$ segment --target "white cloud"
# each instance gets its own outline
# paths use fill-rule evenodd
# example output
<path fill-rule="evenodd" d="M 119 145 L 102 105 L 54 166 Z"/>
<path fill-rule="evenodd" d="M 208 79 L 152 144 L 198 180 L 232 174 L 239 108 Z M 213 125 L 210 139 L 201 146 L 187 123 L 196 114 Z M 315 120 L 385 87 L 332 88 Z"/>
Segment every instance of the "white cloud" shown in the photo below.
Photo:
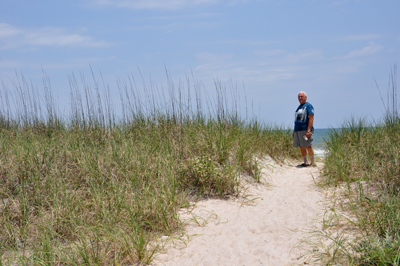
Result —
<path fill-rule="evenodd" d="M 173 16 L 171 13 L 170 13 L 158 16 L 150 16 L 146 17 L 146 19 L 155 20 L 174 20 L 183 19 L 188 20 L 186 19 L 201 18 L 219 17 L 222 13 L 202 12 L 204 13 L 192 13 L 178 14 L 178 16 L 175 12 Z"/>
<path fill-rule="evenodd" d="M 319 61 L 324 60 L 324 53 L 319 50 L 311 50 L 298 53 L 288 53 L 282 49 L 273 49 L 267 50 L 255 51 L 254 54 L 258 57 L 255 61 L 249 58 L 245 60 L 236 57 L 232 54 L 215 54 L 207 52 L 201 53 L 196 55 L 200 63 L 195 69 L 203 76 L 217 77 L 222 80 L 228 80 L 232 78 L 237 78 L 248 82 L 261 84 L 285 82 L 298 79 L 305 76 L 309 71 L 315 61 Z"/>
<path fill-rule="evenodd" d="M 6 60 L 2 60 L 0 57 L 0 68 L 9 68 L 7 69 L 14 68 L 14 69 L 22 66 L 23 66 L 23 63 L 18 61 Z"/>
<path fill-rule="evenodd" d="M 243 45 L 266 45 L 276 43 L 276 41 L 259 41 L 243 39 L 229 39 L 227 40 L 217 41 L 214 43 L 221 44 L 226 44 Z"/>
<path fill-rule="evenodd" d="M 92 0 L 97 5 L 106 5 L 118 7 L 124 7 L 136 9 L 164 9 L 173 10 L 193 6 L 205 4 L 215 4 L 223 1 L 219 0 Z M 227 4 L 235 4 L 238 2 L 245 2 L 248 0 L 230 0 Z"/>
<path fill-rule="evenodd" d="M 11 25 L 4 23 L 0 23 L 0 41 L 2 37 L 3 38 L 9 37 L 17 35 L 21 32 L 20 30 L 16 28 L 11 26 Z"/>
<path fill-rule="evenodd" d="M 5 71 L 8 70 L 11 74 L 15 74 L 15 69 L 24 68 L 28 69 L 32 69 L 39 72 L 43 69 L 47 70 L 62 69 L 69 69 L 86 68 L 92 64 L 104 63 L 104 62 L 108 63 L 117 59 L 114 57 L 84 57 L 72 58 L 60 61 L 54 60 L 47 60 L 39 64 L 35 61 L 23 60 L 24 61 L 3 59 L 0 56 L 0 87 L 1 85 L 1 76 L 7 76 Z"/>
<path fill-rule="evenodd" d="M 351 2 L 355 2 L 355 1 L 357 2 L 358 0 L 342 0 L 340 1 L 334 1 L 330 4 L 334 6 L 349 4 L 347 3 Z"/>
<path fill-rule="evenodd" d="M 68 46 L 72 45 L 92 47 L 102 47 L 107 46 L 107 43 L 100 41 L 95 41 L 92 37 L 88 36 L 84 36 L 79 34 L 72 34 L 64 33 L 64 31 L 59 29 L 49 28 L 46 28 L 32 32 L 26 33 L 25 32 L 24 36 L 27 43 L 32 45 L 36 45 L 43 46 L 41 45 L 56 46 Z"/>
<path fill-rule="evenodd" d="M 304 52 L 297 54 L 287 54 L 285 60 L 286 61 L 289 63 L 297 63 L 301 61 L 314 61 L 323 59 L 323 52 L 318 50 L 313 50 L 315 51 L 310 51 Z"/>
<path fill-rule="evenodd" d="M 231 54 L 215 54 L 208 52 L 202 52 L 204 53 L 200 53 L 196 54 L 196 56 L 200 61 L 208 63 L 220 63 L 225 62 L 233 58 L 233 55 Z"/>
<path fill-rule="evenodd" d="M 338 38 L 338 40 L 343 41 L 352 41 L 365 40 L 369 40 L 376 39 L 381 37 L 381 35 L 375 34 L 365 34 L 361 35 L 351 35 Z"/>
<path fill-rule="evenodd" d="M 234 80 L 245 81 L 247 85 L 256 84 L 264 84 L 280 82 L 292 80 L 299 76 L 300 69 L 293 66 L 283 65 L 275 65 L 271 66 L 265 65 L 247 63 L 233 62 L 229 64 L 220 64 L 213 62 L 215 63 L 202 64 L 195 67 L 196 75 L 205 80 L 209 79 L 211 77 L 223 81 L 228 81 L 234 79 Z"/>
<path fill-rule="evenodd" d="M 285 52 L 285 50 L 279 49 L 275 49 L 271 50 L 267 50 L 255 51 L 254 53 L 257 55 L 271 57 L 269 56 L 273 56 L 281 54 Z"/>
<path fill-rule="evenodd" d="M 383 46 L 376 44 L 375 45 L 372 41 L 369 45 L 361 49 L 354 50 L 350 52 L 345 56 L 343 57 L 346 59 L 357 57 L 359 57 L 371 55 L 383 50 Z"/>
<path fill-rule="evenodd" d="M 25 45 L 36 46 L 69 46 L 92 47 L 103 47 L 111 45 L 103 41 L 98 41 L 93 39 L 92 37 L 74 33 L 67 33 L 64 29 L 58 28 L 48 27 L 37 29 L 29 29 L 19 28 L 8 24 L 2 23 L 0 26 L 0 48 L 6 49 L 7 48 L 21 46 Z"/>
<path fill-rule="evenodd" d="M 42 64 L 41 67 L 42 68 L 46 70 L 61 69 L 73 69 L 85 67 L 88 67 L 89 65 L 104 62 L 109 62 L 115 60 L 115 57 L 103 57 L 105 58 L 99 57 L 82 57 L 78 58 L 71 58 L 70 60 L 66 60 L 63 62 L 47 62 Z"/>

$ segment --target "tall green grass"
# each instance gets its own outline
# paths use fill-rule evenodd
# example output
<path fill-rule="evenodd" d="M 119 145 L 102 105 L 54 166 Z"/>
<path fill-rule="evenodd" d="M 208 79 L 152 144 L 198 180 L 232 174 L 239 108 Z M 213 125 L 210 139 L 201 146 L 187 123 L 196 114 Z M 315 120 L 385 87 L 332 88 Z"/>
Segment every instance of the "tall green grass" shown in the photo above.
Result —
<path fill-rule="evenodd" d="M 70 76 L 70 112 L 66 115 L 60 112 L 52 93 L 49 79 L 45 75 L 44 82 L 45 96 L 43 102 L 36 88 L 30 87 L 23 76 L 19 76 L 14 85 L 15 95 L 4 88 L 0 97 L 3 104 L 0 115 L 0 265 L 131 265 L 137 262 L 148 264 L 153 261 L 160 247 L 157 239 L 163 235 L 170 235 L 184 228 L 178 214 L 179 209 L 192 204 L 190 200 L 208 197 L 221 197 L 238 196 L 241 191 L 241 179 L 245 173 L 259 182 L 260 171 L 256 158 L 267 154 L 275 158 L 294 157 L 289 130 L 263 125 L 255 119 L 241 119 L 235 100 L 227 99 L 226 89 L 216 82 L 216 98 L 202 98 L 203 90 L 195 81 L 191 99 L 189 87 L 185 92 L 182 87 L 175 89 L 172 81 L 164 91 L 151 85 L 140 92 L 132 78 L 117 81 L 121 102 L 122 116 L 117 116 L 108 84 L 101 89 L 96 79 L 89 86 L 83 76 L 78 83 L 74 76 Z"/>
<path fill-rule="evenodd" d="M 328 154 L 325 159 L 324 176 L 323 183 L 330 185 L 346 184 L 347 189 L 346 198 L 342 203 L 344 210 L 350 213 L 351 230 L 348 234 L 354 236 L 336 246 L 333 254 L 342 254 L 334 258 L 332 256 L 325 257 L 325 262 L 330 265 L 395 265 L 400 265 L 400 131 L 400 117 L 397 111 L 397 100 L 396 83 L 392 72 L 390 89 L 388 93 L 388 99 L 385 105 L 386 113 L 381 123 L 369 123 L 363 119 L 352 119 L 342 125 L 342 129 L 332 129 L 327 140 Z M 338 239 L 344 236 L 341 235 L 335 240 L 338 244 Z"/>

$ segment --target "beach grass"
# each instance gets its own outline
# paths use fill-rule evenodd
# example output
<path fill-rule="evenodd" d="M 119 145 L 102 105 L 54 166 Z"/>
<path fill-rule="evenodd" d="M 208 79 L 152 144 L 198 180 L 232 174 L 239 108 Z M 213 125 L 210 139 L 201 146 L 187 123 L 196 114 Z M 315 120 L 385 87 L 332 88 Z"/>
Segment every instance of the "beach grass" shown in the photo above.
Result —
<path fill-rule="evenodd" d="M 331 129 L 328 139 L 326 140 L 327 148 L 322 184 L 329 187 L 342 187 L 341 199 L 337 200 L 338 204 L 332 208 L 340 208 L 342 215 L 342 225 L 338 227 L 338 222 L 333 223 L 335 228 L 330 231 L 328 226 L 323 234 L 330 236 L 333 243 L 331 250 L 320 254 L 318 259 L 329 265 L 399 265 L 400 261 L 400 128 L 400 118 L 397 108 L 397 96 L 395 78 L 391 74 L 391 84 L 386 103 L 384 102 L 386 112 L 385 116 L 380 123 L 372 123 L 362 119 L 351 119 L 343 124 L 340 129 Z M 334 237 L 329 233 L 339 228 Z"/>
<path fill-rule="evenodd" d="M 337 247 L 337 253 L 347 255 L 342 257 L 338 256 L 338 260 L 345 259 L 345 264 L 352 265 L 397 265 L 400 257 L 400 201 L 398 197 L 400 190 L 400 141 L 400 123 L 386 122 L 382 125 L 371 125 L 362 120 L 353 120 L 343 125 L 345 126 L 338 130 L 332 130 L 327 141 L 328 155 L 325 159 L 324 176 L 323 182 L 327 185 L 332 185 L 344 188 L 345 193 L 341 194 L 346 198 L 338 206 L 352 219 L 344 219 L 346 223 L 351 223 L 351 228 L 349 232 L 343 231 L 339 238 L 348 234 L 354 236 L 349 238 L 347 242 Z M 333 259 L 332 264 L 337 261 Z"/>
<path fill-rule="evenodd" d="M 122 115 L 117 116 L 108 85 L 101 90 L 96 78 L 91 86 L 76 81 L 75 77 L 70 77 L 70 113 L 62 114 L 54 99 L 49 79 L 44 77 L 44 97 L 20 75 L 12 91 L 2 90 L 0 97 L 3 107 L 0 113 L 0 259 L 0 265 L 131 265 L 135 263 L 151 264 L 160 249 L 160 236 L 169 236 L 183 229 L 183 224 L 178 215 L 179 209 L 190 206 L 197 200 L 209 197 L 227 198 L 240 196 L 242 176 L 251 176 L 255 181 L 260 182 L 260 169 L 256 159 L 268 155 L 278 160 L 283 158 L 298 157 L 291 144 L 291 131 L 282 127 L 264 125 L 254 118 L 240 118 L 235 99 L 228 105 L 227 93 L 220 83 L 216 83 L 216 98 L 202 98 L 202 88 L 194 86 L 192 99 L 189 90 L 175 89 L 171 81 L 166 89 L 167 95 L 159 95 L 160 91 L 150 85 L 142 91 L 138 90 L 130 78 L 118 82 Z"/>

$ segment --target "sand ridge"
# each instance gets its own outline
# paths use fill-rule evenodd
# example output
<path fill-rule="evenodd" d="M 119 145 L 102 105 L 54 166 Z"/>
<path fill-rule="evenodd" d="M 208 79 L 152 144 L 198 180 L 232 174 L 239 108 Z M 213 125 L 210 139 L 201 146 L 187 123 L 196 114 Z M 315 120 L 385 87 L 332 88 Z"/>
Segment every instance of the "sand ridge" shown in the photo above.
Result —
<path fill-rule="evenodd" d="M 306 259 L 300 256 L 306 252 L 300 245 L 307 236 L 307 231 L 314 226 L 318 226 L 317 218 L 324 210 L 324 193 L 315 186 L 314 179 L 319 176 L 322 163 L 317 163 L 318 167 L 312 167 L 298 168 L 292 163 L 287 162 L 280 166 L 269 160 L 263 160 L 266 167 L 263 176 L 271 184 L 267 186 L 250 186 L 246 193 L 251 195 L 245 199 L 229 200 L 222 200 L 212 199 L 199 202 L 193 210 L 182 210 L 180 219 L 196 218 L 197 222 L 193 219 L 185 229 L 189 240 L 185 243 L 178 241 L 174 241 L 166 246 L 165 253 L 158 255 L 154 265 L 297 265 L 307 263 Z"/>

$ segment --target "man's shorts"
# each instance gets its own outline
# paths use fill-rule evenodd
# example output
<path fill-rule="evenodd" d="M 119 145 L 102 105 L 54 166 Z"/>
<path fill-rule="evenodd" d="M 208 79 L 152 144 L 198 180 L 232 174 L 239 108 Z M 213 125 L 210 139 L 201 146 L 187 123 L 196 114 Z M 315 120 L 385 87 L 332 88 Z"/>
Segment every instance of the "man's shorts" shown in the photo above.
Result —
<path fill-rule="evenodd" d="M 312 146 L 313 140 L 313 134 L 306 140 L 304 138 L 306 134 L 307 131 L 305 129 L 304 131 L 300 131 L 294 132 L 293 145 L 293 147 L 305 147 Z M 313 131 L 311 132 L 314 133 Z"/>

